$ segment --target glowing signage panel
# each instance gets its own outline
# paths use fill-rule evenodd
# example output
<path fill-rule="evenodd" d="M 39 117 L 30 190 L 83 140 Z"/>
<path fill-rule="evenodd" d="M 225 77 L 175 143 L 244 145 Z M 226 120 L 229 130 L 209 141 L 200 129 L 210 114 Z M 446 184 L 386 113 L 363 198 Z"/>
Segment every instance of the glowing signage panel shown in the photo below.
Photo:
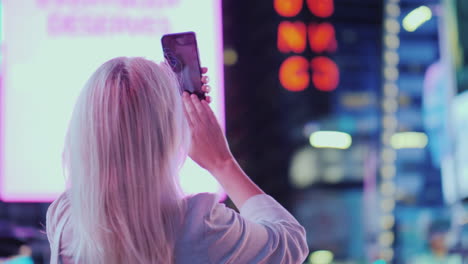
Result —
<path fill-rule="evenodd" d="M 209 67 L 210 85 L 215 88 L 211 94 L 213 101 L 212 105 L 220 121 L 224 125 L 221 0 L 134 0 L 130 1 L 118 0 L 3 0 L 3 36 L 2 87 L 0 91 L 1 120 L 0 127 L 0 199 L 7 201 L 51 201 L 66 188 L 61 163 L 61 156 L 66 130 L 76 98 L 85 82 L 97 67 L 111 58 L 121 56 L 141 56 L 158 61 L 163 60 L 160 38 L 164 33 L 194 31 L 197 35 L 202 66 Z M 217 182 L 206 172 L 188 160 L 181 174 L 182 185 L 188 193 L 205 191 L 214 192 L 220 190 Z"/>

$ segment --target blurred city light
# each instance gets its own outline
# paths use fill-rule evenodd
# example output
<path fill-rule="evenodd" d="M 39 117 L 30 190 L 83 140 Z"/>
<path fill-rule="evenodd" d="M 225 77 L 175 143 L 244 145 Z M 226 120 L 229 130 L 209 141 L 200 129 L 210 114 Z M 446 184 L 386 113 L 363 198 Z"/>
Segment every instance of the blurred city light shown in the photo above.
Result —
<path fill-rule="evenodd" d="M 386 230 L 390 230 L 394 226 L 395 222 L 395 217 L 392 215 L 385 215 L 381 217 L 381 225 L 382 229 Z"/>
<path fill-rule="evenodd" d="M 380 190 L 383 195 L 390 196 L 394 194 L 396 190 L 396 187 L 393 181 L 384 181 L 380 186 Z"/>
<path fill-rule="evenodd" d="M 334 61 L 327 57 L 320 56 L 312 59 L 310 63 L 312 70 L 312 81 L 316 88 L 321 91 L 325 91 L 329 92 L 334 90 L 338 87 L 339 81 L 339 69 L 337 65 Z"/>
<path fill-rule="evenodd" d="M 428 138 L 426 134 L 421 132 L 400 132 L 394 134 L 391 139 L 391 144 L 393 148 L 398 149 L 419 148 L 424 148 L 427 146 L 428 142 Z"/>
<path fill-rule="evenodd" d="M 403 20 L 403 27 L 406 31 L 411 32 L 413 32 L 418 28 L 424 23 L 432 18 L 432 12 L 430 8 L 426 6 L 421 6 L 408 13 L 406 16 Z"/>
<path fill-rule="evenodd" d="M 281 84 L 286 90 L 294 92 L 299 92 L 308 88 L 311 84 L 316 89 L 322 91 L 330 92 L 336 89 L 339 83 L 340 77 L 340 73 L 338 65 L 329 56 L 323 56 L 326 53 L 335 53 L 338 46 L 334 24 L 324 21 L 319 23 L 302 21 L 301 20 L 289 21 L 286 20 L 279 23 L 277 30 L 277 48 L 280 53 L 288 54 L 292 52 L 296 54 L 284 60 L 279 69 L 279 79 Z M 284 18 L 291 18 L 297 16 L 301 12 L 304 0 L 274 0 L 274 8 L 277 14 Z M 310 15 L 322 18 L 327 18 L 333 15 L 334 11 L 334 1 L 307 1 L 307 5 Z M 314 56 L 311 58 L 309 54 L 304 54 L 308 42 L 311 51 L 319 56 Z"/>
<path fill-rule="evenodd" d="M 326 51 L 331 52 L 335 52 L 337 49 L 337 43 L 335 30 L 334 26 L 330 23 L 325 22 L 323 23 L 310 23 L 308 27 L 309 43 L 310 47 L 314 53 L 321 53 Z"/>
<path fill-rule="evenodd" d="M 230 66 L 231 66 L 237 63 L 238 59 L 238 55 L 236 51 L 233 49 L 225 49 L 224 52 L 224 64 Z"/>
<path fill-rule="evenodd" d="M 325 18 L 327 18 L 334 14 L 334 1 L 315 1 L 307 0 L 307 5 L 311 13 L 318 17 Z"/>
<path fill-rule="evenodd" d="M 396 109 L 389 109 L 392 110 L 389 114 L 385 115 L 382 120 L 383 126 L 385 129 L 389 129 L 393 130 L 397 128 L 398 122 L 397 118 L 394 113 L 396 112 Z M 388 99 L 385 101 L 396 101 L 394 100 L 388 100 Z"/>
<path fill-rule="evenodd" d="M 274 8 L 279 15 L 286 17 L 293 17 L 297 15 L 298 15 L 301 10 L 303 5 L 303 0 L 285 1 L 279 0 L 275 0 L 274 3 Z"/>
<path fill-rule="evenodd" d="M 380 204 L 381 210 L 385 213 L 389 213 L 393 211 L 395 207 L 395 200 L 391 199 L 383 199 Z"/>
<path fill-rule="evenodd" d="M 400 39 L 395 35 L 391 35 L 389 34 L 384 37 L 384 41 L 386 46 L 391 49 L 397 49 L 400 45 Z"/>
<path fill-rule="evenodd" d="M 393 83 L 388 83 L 384 85 L 384 92 L 385 96 L 391 97 L 395 97 L 398 93 L 398 87 Z"/>
<path fill-rule="evenodd" d="M 290 181 L 293 186 L 297 188 L 302 189 L 307 187 L 318 181 L 319 177 L 317 168 L 318 162 L 318 157 L 313 148 L 308 146 L 300 150 L 295 153 L 291 161 L 291 166 L 289 172 Z"/>
<path fill-rule="evenodd" d="M 329 264 L 333 262 L 334 256 L 332 252 L 327 250 L 318 250 L 320 251 L 316 251 L 310 254 L 309 259 L 309 263 L 312 264 Z"/>
<path fill-rule="evenodd" d="M 396 169 L 395 165 L 386 165 L 381 167 L 380 171 L 382 178 L 389 179 L 394 177 L 396 173 Z"/>
<path fill-rule="evenodd" d="M 390 262 L 394 257 L 394 250 L 391 248 L 387 248 L 383 250 L 382 250 L 381 254 L 382 258 L 383 258 L 389 261 Z"/>
<path fill-rule="evenodd" d="M 347 107 L 351 109 L 357 109 L 371 105 L 374 101 L 375 98 L 370 94 L 368 93 L 348 93 L 350 94 L 345 94 L 340 98 L 341 103 Z"/>
<path fill-rule="evenodd" d="M 396 154 L 395 150 L 389 148 L 385 148 L 387 149 L 382 150 L 381 157 L 383 161 L 383 162 L 388 163 L 393 163 L 396 159 Z M 387 165 L 393 166 L 393 164 L 389 164 Z"/>
<path fill-rule="evenodd" d="M 384 59 L 387 64 L 393 65 L 397 65 L 399 61 L 399 56 L 397 52 L 395 51 L 386 51 L 384 55 Z"/>
<path fill-rule="evenodd" d="M 279 24 L 278 29 L 278 40 L 277 45 L 279 51 L 286 54 L 292 51 L 296 53 L 300 53 L 304 52 L 307 43 L 307 39 L 306 32 L 307 32 L 305 23 L 300 21 L 296 22 L 283 21 Z"/>
<path fill-rule="evenodd" d="M 398 34 L 400 30 L 400 26 L 397 20 L 398 19 L 392 18 L 390 19 L 386 19 L 385 23 L 385 27 L 388 32 Z"/>
<path fill-rule="evenodd" d="M 320 130 L 320 125 L 318 123 L 312 122 L 308 122 L 310 123 L 305 124 L 303 129 L 303 133 L 304 137 L 309 138 L 312 133 Z"/>
<path fill-rule="evenodd" d="M 386 247 L 390 247 L 393 244 L 394 240 L 394 233 L 390 231 L 386 231 L 388 232 L 381 233 L 381 235 L 379 237 L 379 244 Z"/>
<path fill-rule="evenodd" d="M 281 83 L 284 88 L 290 91 L 296 92 L 305 90 L 309 86 L 310 82 L 310 76 L 308 71 L 309 69 L 309 64 L 308 60 L 301 56 L 291 56 L 283 62 L 280 67 L 279 74 L 279 78 Z"/>
<path fill-rule="evenodd" d="M 348 134 L 343 132 L 333 131 L 318 131 L 310 134 L 310 143 L 313 147 L 320 148 L 328 148 L 343 149 L 347 149 L 351 146 L 352 142 L 352 137 Z"/>
<path fill-rule="evenodd" d="M 386 11 L 389 16 L 394 17 L 398 17 L 400 14 L 400 8 L 398 4 L 394 3 L 390 3 L 386 4 Z"/>
<path fill-rule="evenodd" d="M 382 105 L 385 111 L 389 113 L 395 113 L 398 107 L 398 103 L 397 100 L 386 98 L 388 99 L 383 100 L 383 101 Z"/>
<path fill-rule="evenodd" d="M 377 260 L 374 262 L 372 263 L 375 264 L 386 264 L 388 263 L 384 260 L 381 259 Z"/>
<path fill-rule="evenodd" d="M 331 183 L 337 183 L 343 180 L 345 174 L 342 166 L 330 166 L 325 169 L 324 168 L 323 177 L 324 182 Z"/>
<path fill-rule="evenodd" d="M 393 81 L 397 80 L 399 75 L 398 70 L 396 67 L 392 66 L 388 66 L 384 68 L 384 75 L 387 80 L 389 80 Z"/>

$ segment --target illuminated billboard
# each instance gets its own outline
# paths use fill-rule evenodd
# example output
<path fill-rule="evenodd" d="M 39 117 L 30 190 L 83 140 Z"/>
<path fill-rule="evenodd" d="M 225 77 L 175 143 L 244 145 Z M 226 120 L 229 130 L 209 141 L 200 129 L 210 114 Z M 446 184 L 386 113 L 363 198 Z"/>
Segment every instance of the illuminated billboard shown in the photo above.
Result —
<path fill-rule="evenodd" d="M 213 101 L 212 105 L 221 123 L 224 124 L 221 0 L 68 0 L 2 0 L 2 86 L 0 90 L 0 194 L 3 201 L 51 201 L 65 189 L 65 179 L 62 172 L 61 157 L 66 130 L 76 98 L 85 82 L 98 66 L 113 57 L 126 56 L 141 56 L 157 61 L 163 60 L 160 38 L 163 34 L 175 32 L 194 31 L 197 35 L 200 53 L 201 65 L 209 68 L 210 85 L 215 88 L 211 94 Z M 207 173 L 188 159 L 181 173 L 181 185 L 187 193 L 220 191 L 218 183 Z"/>

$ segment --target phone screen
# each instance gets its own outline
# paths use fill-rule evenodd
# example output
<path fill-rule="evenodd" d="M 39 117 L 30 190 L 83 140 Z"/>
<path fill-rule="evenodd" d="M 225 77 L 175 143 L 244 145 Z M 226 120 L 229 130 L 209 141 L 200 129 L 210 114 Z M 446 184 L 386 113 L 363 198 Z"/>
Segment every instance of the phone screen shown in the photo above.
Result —
<path fill-rule="evenodd" d="M 196 94 L 199 98 L 204 99 L 205 95 L 201 88 L 202 84 L 201 79 L 201 72 L 199 60 L 198 49 L 195 34 L 194 32 L 187 32 L 183 33 L 179 33 L 165 35 L 161 38 L 164 55 L 172 70 L 177 74 L 179 81 L 181 90 Z"/>

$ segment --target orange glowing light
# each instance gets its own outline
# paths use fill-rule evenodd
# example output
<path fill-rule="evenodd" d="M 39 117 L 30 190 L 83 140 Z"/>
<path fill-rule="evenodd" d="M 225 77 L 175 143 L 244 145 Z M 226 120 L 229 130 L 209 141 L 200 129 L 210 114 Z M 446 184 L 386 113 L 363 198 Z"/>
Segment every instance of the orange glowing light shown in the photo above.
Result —
<path fill-rule="evenodd" d="M 325 18 L 330 17 L 334 12 L 334 1 L 332 0 L 307 0 L 307 4 L 309 9 L 311 13 L 318 17 Z"/>
<path fill-rule="evenodd" d="M 297 15 L 298 15 L 302 8 L 303 4 L 303 0 L 275 0 L 274 3 L 274 8 L 278 14 L 284 17 L 293 17 Z"/>
<path fill-rule="evenodd" d="M 284 21 L 279 24 L 278 29 L 278 41 L 277 45 L 280 52 L 286 53 L 290 52 L 301 53 L 305 51 L 307 41 L 306 34 L 306 25 L 302 22 L 292 22 Z"/>
<path fill-rule="evenodd" d="M 332 91 L 336 89 L 338 85 L 339 81 L 339 69 L 335 62 L 330 59 L 326 57 L 321 56 L 315 58 L 311 60 L 312 76 L 312 81 L 314 85 L 318 90 L 325 91 Z"/>
<path fill-rule="evenodd" d="M 310 75 L 308 71 L 309 65 L 308 60 L 301 56 L 291 56 L 283 62 L 281 66 L 280 65 L 279 76 L 280 82 L 284 88 L 290 91 L 296 92 L 305 90 L 309 86 L 310 82 Z"/>
<path fill-rule="evenodd" d="M 337 44 L 334 26 L 327 22 L 323 23 L 313 23 L 309 24 L 308 29 L 308 34 L 310 49 L 316 53 L 321 53 L 326 51 L 331 52 L 335 52 L 337 49 Z"/>

